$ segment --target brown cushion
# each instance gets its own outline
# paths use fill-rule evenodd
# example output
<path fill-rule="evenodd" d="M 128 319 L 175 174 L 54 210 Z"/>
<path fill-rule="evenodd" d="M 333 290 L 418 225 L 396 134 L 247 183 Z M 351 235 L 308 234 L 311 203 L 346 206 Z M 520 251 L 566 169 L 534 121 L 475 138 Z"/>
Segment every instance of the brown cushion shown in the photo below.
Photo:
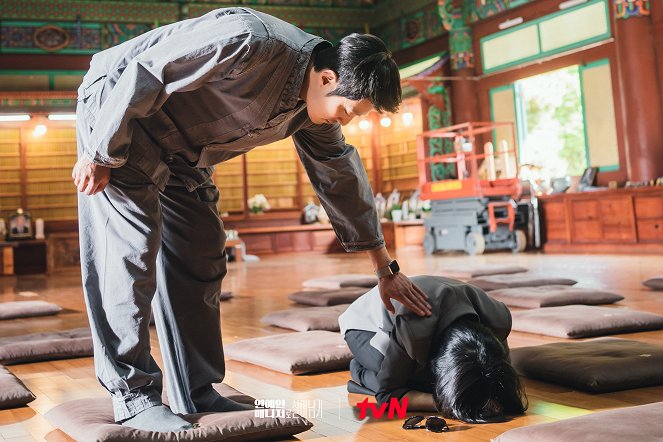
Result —
<path fill-rule="evenodd" d="M 656 315 L 651 313 L 620 308 L 578 305 L 542 308 L 513 312 L 512 316 L 513 320 L 512 330 L 566 338 L 575 338 L 601 336 L 610 334 L 642 331 L 659 329 L 663 328 L 663 316 Z"/>
<path fill-rule="evenodd" d="M 451 278 L 464 279 L 469 279 L 492 275 L 507 274 L 513 274 L 527 272 L 526 268 L 518 266 L 490 265 L 467 265 L 469 266 L 455 267 L 441 270 L 435 274 L 438 275 Z"/>
<path fill-rule="evenodd" d="M 220 301 L 228 300 L 234 297 L 233 293 L 230 291 L 222 291 L 220 294 L 220 298 L 219 296 Z"/>
<path fill-rule="evenodd" d="M 32 402 L 35 398 L 32 392 L 13 374 L 4 367 L 0 365 L 0 409 L 20 407 Z"/>
<path fill-rule="evenodd" d="M 350 304 L 368 291 L 366 288 L 342 288 L 344 289 L 326 290 L 310 290 L 297 292 L 289 295 L 288 299 L 302 305 L 323 306 L 330 306 L 344 304 Z"/>
<path fill-rule="evenodd" d="M 353 356 L 343 338 L 340 334 L 327 331 L 308 331 L 306 332 L 290 333 L 273 335 L 239 341 L 229 345 L 224 345 L 224 353 L 227 358 L 250 363 L 284 373 L 291 374 L 300 374 L 327 371 L 347 370 Z"/>
<path fill-rule="evenodd" d="M 53 315 L 63 310 L 60 306 L 52 303 L 36 300 L 38 301 L 20 301 L 4 302 L 0 303 L 0 320 L 27 317 L 33 317 Z"/>
<path fill-rule="evenodd" d="M 564 285 L 548 285 L 536 287 L 523 287 L 493 290 L 489 293 L 491 297 L 510 306 L 527 308 L 548 307 L 576 304 L 594 305 L 599 304 L 609 304 L 624 300 L 623 296 L 610 292 L 597 289 L 583 288 Z"/>
<path fill-rule="evenodd" d="M 93 352 L 91 333 L 88 328 L 82 328 L 55 332 L 39 333 L 27 335 L 0 338 L 0 363 L 7 365 L 32 362 L 79 357 L 92 356 Z"/>
<path fill-rule="evenodd" d="M 355 279 L 349 281 L 345 281 L 340 283 L 340 288 L 357 287 L 367 288 L 369 289 L 375 287 L 378 283 L 378 278 L 375 276 L 367 276 L 367 277 Z"/>
<path fill-rule="evenodd" d="M 339 331 L 338 317 L 347 309 L 348 304 L 325 307 L 313 307 L 289 309 L 270 313 L 261 318 L 261 322 L 279 327 L 300 331 L 318 330 Z"/>
<path fill-rule="evenodd" d="M 643 282 L 644 285 L 652 289 L 657 290 L 663 290 L 663 276 L 657 276 L 644 281 Z"/>
<path fill-rule="evenodd" d="M 183 416 L 188 422 L 200 424 L 198 428 L 182 432 L 151 432 L 132 429 L 115 423 L 110 398 L 96 398 L 74 400 L 57 406 L 44 415 L 53 425 L 61 429 L 70 436 L 79 441 L 123 442 L 132 441 L 232 441 L 274 440 L 288 437 L 310 429 L 313 425 L 301 416 L 295 414 L 289 417 L 257 417 L 254 410 L 219 413 L 202 413 Z M 230 389 L 236 393 L 225 395 L 239 402 L 241 398 L 240 393 L 230 387 L 224 386 L 226 390 Z M 253 403 L 253 398 L 248 398 L 248 403 Z"/>
<path fill-rule="evenodd" d="M 371 288 L 377 284 L 377 279 L 375 275 L 365 274 L 340 274 L 342 275 L 337 275 L 325 277 L 314 278 L 306 280 L 302 283 L 302 287 L 310 289 L 320 289 L 331 290 L 338 289 L 342 287 L 351 287 L 353 283 L 362 284 L 360 287 L 368 287 Z M 375 282 L 367 286 L 367 282 L 374 281 Z"/>
<path fill-rule="evenodd" d="M 547 285 L 574 285 L 578 282 L 569 278 L 548 277 L 526 273 L 519 274 L 493 275 L 471 279 L 468 283 L 487 291 L 506 288 L 525 287 L 531 287 Z"/>
<path fill-rule="evenodd" d="M 493 442 L 566 442 L 572 441 L 593 442 L 624 442 L 628 441 L 647 442 L 660 442 L 663 438 L 663 402 L 598 412 L 586 415 L 549 423 L 527 426 L 510 430 L 497 437 Z"/>
<path fill-rule="evenodd" d="M 529 347 L 511 349 L 511 362 L 519 373 L 524 376 L 597 393 L 622 390 L 663 384 L 663 346 L 631 340 L 612 338 L 601 338 L 580 342 L 561 342 Z"/>

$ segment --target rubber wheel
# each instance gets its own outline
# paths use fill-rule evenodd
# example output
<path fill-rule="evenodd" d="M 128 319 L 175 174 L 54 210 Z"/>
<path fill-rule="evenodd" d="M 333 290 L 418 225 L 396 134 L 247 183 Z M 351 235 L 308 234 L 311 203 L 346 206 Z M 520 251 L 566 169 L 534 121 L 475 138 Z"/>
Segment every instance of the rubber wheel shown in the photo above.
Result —
<path fill-rule="evenodd" d="M 484 253 L 485 249 L 485 240 L 482 234 L 475 232 L 471 232 L 466 235 L 465 241 L 465 252 L 470 255 L 480 255 Z"/>
<path fill-rule="evenodd" d="M 423 247 L 426 254 L 427 255 L 431 255 L 436 251 L 435 246 L 435 238 L 433 233 L 431 232 L 426 232 L 423 239 Z"/>
<path fill-rule="evenodd" d="M 516 230 L 514 231 L 515 241 L 515 246 L 516 247 L 512 248 L 513 253 L 518 253 L 523 252 L 526 250 L 527 246 L 527 238 L 525 233 L 521 230 Z"/>

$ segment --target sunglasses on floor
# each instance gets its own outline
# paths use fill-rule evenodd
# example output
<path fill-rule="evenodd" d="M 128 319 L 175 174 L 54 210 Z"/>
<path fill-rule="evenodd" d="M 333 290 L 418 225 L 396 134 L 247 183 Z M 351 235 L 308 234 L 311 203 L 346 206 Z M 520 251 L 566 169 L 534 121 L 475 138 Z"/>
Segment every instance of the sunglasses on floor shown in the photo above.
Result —
<path fill-rule="evenodd" d="M 413 416 L 407 419 L 406 419 L 402 427 L 402 428 L 406 430 L 419 429 L 426 429 L 429 431 L 437 433 L 448 431 L 449 429 L 445 420 L 442 418 L 434 416 L 425 417 L 423 416 Z M 425 419 L 425 425 L 419 425 L 419 424 Z"/>

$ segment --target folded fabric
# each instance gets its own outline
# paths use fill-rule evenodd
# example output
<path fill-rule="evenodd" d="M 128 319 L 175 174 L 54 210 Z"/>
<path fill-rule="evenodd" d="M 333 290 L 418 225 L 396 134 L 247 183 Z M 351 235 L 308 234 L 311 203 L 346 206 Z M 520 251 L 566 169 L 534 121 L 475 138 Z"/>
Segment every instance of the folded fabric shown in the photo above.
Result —
<path fill-rule="evenodd" d="M 93 350 L 91 333 L 88 327 L 70 330 L 15 336 L 0 338 L 0 363 L 7 365 L 50 360 L 92 356 Z"/>
<path fill-rule="evenodd" d="M 663 290 L 663 276 L 659 276 L 651 278 L 647 280 L 643 281 L 643 285 L 655 290 Z"/>
<path fill-rule="evenodd" d="M 290 437 L 311 428 L 313 424 L 295 413 L 284 416 L 274 417 L 267 413 L 265 417 L 254 410 L 217 413 L 202 413 L 183 416 L 186 420 L 200 426 L 183 432 L 151 432 L 132 429 L 115 423 L 110 398 L 78 399 L 59 405 L 46 413 L 45 417 L 54 425 L 78 441 L 122 442 L 131 441 L 158 441 L 162 442 L 179 441 L 235 441 L 276 440 Z M 217 388 L 223 395 L 239 402 L 253 404 L 253 399 L 244 395 L 228 386 L 223 386 L 221 389 Z"/>
<path fill-rule="evenodd" d="M 578 282 L 569 278 L 548 277 L 526 273 L 518 274 L 496 275 L 487 276 L 471 279 L 468 283 L 487 291 L 506 288 L 525 287 L 533 287 L 547 285 L 574 285 Z"/>
<path fill-rule="evenodd" d="M 37 317 L 57 314 L 58 312 L 63 311 L 61 307 L 55 304 L 43 301 L 36 300 L 34 301 L 18 301 L 4 302 L 0 303 L 0 320 L 29 317 Z"/>
<path fill-rule="evenodd" d="M 350 379 L 347 383 L 347 390 L 349 393 L 367 395 L 373 396 L 375 393 L 374 391 Z"/>
<path fill-rule="evenodd" d="M 433 275 L 459 279 L 468 279 L 494 275 L 523 273 L 529 271 L 526 268 L 518 266 L 490 265 L 470 265 L 466 266 L 448 268 L 434 273 Z"/>
<path fill-rule="evenodd" d="M 577 304 L 591 305 L 602 304 L 609 304 L 624 300 L 623 296 L 610 292 L 598 289 L 583 288 L 564 285 L 546 285 L 537 287 L 522 287 L 492 290 L 489 296 L 508 305 L 509 306 L 527 308 L 548 307 Z"/>
<path fill-rule="evenodd" d="M 310 290 L 297 292 L 289 295 L 288 299 L 302 305 L 323 306 L 330 306 L 344 304 L 350 304 L 368 291 L 370 289 L 362 288 L 342 288 L 344 289 L 324 290 Z"/>
<path fill-rule="evenodd" d="M 594 442 L 624 442 L 628 441 L 647 442 L 660 442 L 663 438 L 663 402 L 598 412 L 555 422 L 534 425 L 512 429 L 498 436 L 492 442 L 567 442 L 571 441 Z"/>
<path fill-rule="evenodd" d="M 13 408 L 23 406 L 33 401 L 35 398 L 34 394 L 13 374 L 4 367 L 0 365 L 0 409 Z"/>
<path fill-rule="evenodd" d="M 652 344 L 631 340 L 615 338 L 601 338 L 580 342 L 563 342 L 511 349 L 511 362 L 520 375 L 528 377 L 592 392 L 599 393 L 651 386 L 663 384 L 663 345 Z"/>
<path fill-rule="evenodd" d="M 349 304 L 343 304 L 341 305 L 320 307 L 298 308 L 278 311 L 270 313 L 261 318 L 261 322 L 266 324 L 298 331 L 320 330 L 335 331 L 339 331 L 338 317 L 346 310 Z"/>
<path fill-rule="evenodd" d="M 371 288 L 378 284 L 375 275 L 367 274 L 342 274 L 331 276 L 315 278 L 306 280 L 302 283 L 302 287 L 312 289 L 323 289 L 332 290 L 344 287 L 366 287 Z M 356 283 L 361 285 L 352 285 Z"/>
<path fill-rule="evenodd" d="M 512 330 L 565 338 L 577 338 L 599 336 L 611 334 L 652 330 L 663 328 L 663 316 L 656 315 L 651 313 L 620 308 L 578 305 L 567 305 L 569 306 L 550 307 L 512 312 Z"/>
<path fill-rule="evenodd" d="M 280 334 L 238 341 L 223 347 L 226 358 L 253 364 L 284 373 L 289 374 L 301 374 L 328 371 L 348 370 L 352 355 L 343 338 L 340 334 L 327 331 L 308 331 L 304 332 Z"/>

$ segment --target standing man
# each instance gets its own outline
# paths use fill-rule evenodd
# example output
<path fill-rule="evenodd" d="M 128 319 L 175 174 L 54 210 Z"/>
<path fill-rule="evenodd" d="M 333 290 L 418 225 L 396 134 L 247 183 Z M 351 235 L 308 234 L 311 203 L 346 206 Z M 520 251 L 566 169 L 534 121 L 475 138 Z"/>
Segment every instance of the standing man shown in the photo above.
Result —
<path fill-rule="evenodd" d="M 112 396 L 116 421 L 134 428 L 156 431 L 177 431 L 191 426 L 173 413 L 215 412 L 241 409 L 241 405 L 220 396 L 211 386 L 223 379 L 225 371 L 220 325 L 219 292 L 226 269 L 224 229 L 217 210 L 219 194 L 211 178 L 214 165 L 261 146 L 292 135 L 299 156 L 345 250 L 367 251 L 380 277 L 381 298 L 392 311 L 391 297 L 420 315 L 431 314 L 425 295 L 402 275 L 386 251 L 367 175 L 355 148 L 346 144 L 340 126 L 373 110 L 396 111 L 401 97 L 398 69 L 382 41 L 372 35 L 349 35 L 336 47 L 274 17 L 245 8 L 217 9 L 203 16 L 162 27 L 95 55 L 80 89 L 77 113 L 78 161 L 71 174 L 78 189 L 83 287 L 95 345 L 96 376 Z M 165 367 L 170 409 L 161 404 L 161 371 L 150 354 L 149 323 L 152 305 Z"/>

